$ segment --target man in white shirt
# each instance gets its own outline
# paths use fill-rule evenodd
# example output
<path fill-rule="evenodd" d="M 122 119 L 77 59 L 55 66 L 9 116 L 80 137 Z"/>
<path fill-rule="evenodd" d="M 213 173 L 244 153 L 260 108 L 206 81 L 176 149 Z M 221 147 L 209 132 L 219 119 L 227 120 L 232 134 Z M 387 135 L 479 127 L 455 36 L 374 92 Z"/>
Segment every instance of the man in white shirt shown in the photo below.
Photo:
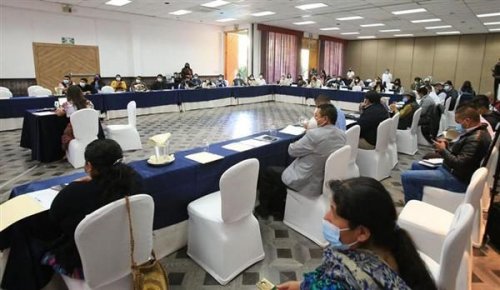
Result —
<path fill-rule="evenodd" d="M 257 85 L 262 86 L 262 85 L 266 85 L 267 84 L 265 79 L 264 78 L 263 74 L 261 74 L 260 73 L 259 78 L 257 81 Z"/>
<path fill-rule="evenodd" d="M 392 83 L 392 78 L 393 78 L 392 74 L 391 74 L 389 69 L 386 69 L 384 73 L 382 75 L 382 85 L 385 87 L 387 87 L 388 84 Z"/>
<path fill-rule="evenodd" d="M 355 76 L 355 73 L 350 67 L 349 70 L 348 70 L 346 75 L 348 80 L 352 80 Z"/>

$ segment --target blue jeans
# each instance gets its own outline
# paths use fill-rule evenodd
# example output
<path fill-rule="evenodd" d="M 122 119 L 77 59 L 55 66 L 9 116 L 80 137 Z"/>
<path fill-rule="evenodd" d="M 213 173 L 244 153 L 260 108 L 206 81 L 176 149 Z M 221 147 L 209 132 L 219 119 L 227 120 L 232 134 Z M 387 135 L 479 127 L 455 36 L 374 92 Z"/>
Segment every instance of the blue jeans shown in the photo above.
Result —
<path fill-rule="evenodd" d="M 423 194 L 423 186 L 429 186 L 449 190 L 455 192 L 465 192 L 468 185 L 459 180 L 449 171 L 441 166 L 434 169 L 419 164 L 417 160 L 412 163 L 411 169 L 402 173 L 401 178 L 403 188 L 405 197 L 405 202 L 415 199 L 416 200 L 422 200 Z"/>

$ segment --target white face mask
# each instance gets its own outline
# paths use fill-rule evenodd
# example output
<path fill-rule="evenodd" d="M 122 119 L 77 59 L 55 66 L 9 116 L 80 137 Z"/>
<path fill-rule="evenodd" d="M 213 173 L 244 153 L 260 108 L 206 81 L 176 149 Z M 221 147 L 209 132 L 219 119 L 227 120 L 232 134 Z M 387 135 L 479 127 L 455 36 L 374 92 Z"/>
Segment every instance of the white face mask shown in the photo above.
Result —
<path fill-rule="evenodd" d="M 81 82 L 78 84 L 82 87 L 85 87 L 86 83 L 82 82 Z"/>
<path fill-rule="evenodd" d="M 218 80 L 221 81 L 224 79 L 221 77 L 219 77 Z"/>
<path fill-rule="evenodd" d="M 444 88 L 444 90 L 448 91 L 452 89 L 451 88 L 449 85 L 445 85 Z"/>
<path fill-rule="evenodd" d="M 157 78 L 158 83 L 159 82 L 162 82 L 164 80 L 161 78 Z"/>
<path fill-rule="evenodd" d="M 116 77 L 116 79 L 117 81 L 121 81 L 121 77 Z"/>
<path fill-rule="evenodd" d="M 63 83 L 68 84 L 69 82 L 69 80 L 65 79 L 64 78 Z"/>
<path fill-rule="evenodd" d="M 141 80 L 140 79 L 136 79 L 136 83 L 141 83 Z"/>

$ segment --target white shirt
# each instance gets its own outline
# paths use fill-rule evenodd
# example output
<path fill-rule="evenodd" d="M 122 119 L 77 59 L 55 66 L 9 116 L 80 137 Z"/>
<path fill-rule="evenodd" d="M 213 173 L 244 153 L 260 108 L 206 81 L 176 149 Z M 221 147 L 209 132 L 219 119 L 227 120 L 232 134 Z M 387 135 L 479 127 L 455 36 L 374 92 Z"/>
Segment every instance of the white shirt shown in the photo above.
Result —
<path fill-rule="evenodd" d="M 355 72 L 351 70 L 352 71 L 348 71 L 347 74 L 347 78 L 349 79 L 353 79 L 355 75 Z"/>
<path fill-rule="evenodd" d="M 262 86 L 262 85 L 266 85 L 266 81 L 263 77 L 261 80 L 260 77 L 257 81 L 257 85 Z"/>
<path fill-rule="evenodd" d="M 382 83 L 384 83 L 384 81 L 387 85 L 388 84 L 392 82 L 392 74 L 390 72 L 386 73 L 384 72 L 382 76 Z"/>

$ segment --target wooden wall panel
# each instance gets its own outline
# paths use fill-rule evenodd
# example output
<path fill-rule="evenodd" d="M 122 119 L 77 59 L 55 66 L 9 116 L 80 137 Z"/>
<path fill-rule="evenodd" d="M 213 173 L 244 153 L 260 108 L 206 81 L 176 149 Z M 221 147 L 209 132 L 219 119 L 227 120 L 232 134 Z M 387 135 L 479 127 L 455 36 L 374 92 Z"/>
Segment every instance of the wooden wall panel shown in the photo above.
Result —
<path fill-rule="evenodd" d="M 416 38 L 414 44 L 412 71 L 412 76 L 420 76 L 423 78 L 432 74 L 435 46 L 435 41 L 436 37 L 424 37 L 422 38 Z"/>
<path fill-rule="evenodd" d="M 345 78 L 347 70 L 350 68 L 357 74 L 359 74 L 361 69 L 361 63 L 362 45 L 362 41 L 349 41 L 346 46 L 346 57 L 344 63 L 345 66 L 344 71 L 344 76 Z"/>
<path fill-rule="evenodd" d="M 387 68 L 393 73 L 394 69 L 394 65 L 396 52 L 396 39 L 384 39 L 378 41 L 376 72 L 381 75 Z"/>
<path fill-rule="evenodd" d="M 470 35 L 466 36 L 461 36 L 458 51 L 458 58 L 454 86 L 458 90 L 466 79 L 472 82 L 473 88 L 478 89 L 481 73 L 484 54 L 485 35 Z"/>
<path fill-rule="evenodd" d="M 479 89 L 475 91 L 482 93 L 494 92 L 493 88 L 494 84 L 494 80 L 492 76 L 492 70 L 500 58 L 500 34 L 490 34 L 486 36 L 484 55 L 482 66 L 481 76 L 481 80 L 479 85 Z"/>
<path fill-rule="evenodd" d="M 361 68 L 360 66 L 359 72 L 355 71 L 363 80 L 369 79 L 373 79 L 377 75 L 379 75 L 376 70 L 377 56 L 377 40 L 368 40 L 366 41 L 362 41 L 361 64 Z"/>
<path fill-rule="evenodd" d="M 414 43 L 414 39 L 409 38 L 405 39 L 396 39 L 396 47 L 395 62 L 393 74 L 393 78 L 400 78 L 404 88 L 408 88 L 411 80 L 413 80 L 412 73 L 412 64 Z"/>
<path fill-rule="evenodd" d="M 225 79 L 232 85 L 235 75 L 238 71 L 238 63 L 239 43 L 239 39 L 238 32 L 227 32 L 225 35 L 225 75 Z M 240 76 L 245 80 L 246 76 Z"/>
<path fill-rule="evenodd" d="M 54 91 L 54 89 L 63 78 L 64 75 L 71 74 L 78 74 L 91 75 L 100 72 L 99 57 L 99 51 L 97 46 L 73 45 L 38 43 L 33 43 L 33 48 L 35 67 L 36 77 L 38 85 L 45 87 Z M 78 77 L 74 77 L 73 81 L 78 83 Z"/>
<path fill-rule="evenodd" d="M 432 72 L 433 80 L 443 82 L 449 79 L 452 80 L 455 78 L 455 74 L 457 62 L 458 49 L 460 36 L 446 36 L 444 37 L 437 37 L 435 44 L 435 54 L 433 68 Z"/>

